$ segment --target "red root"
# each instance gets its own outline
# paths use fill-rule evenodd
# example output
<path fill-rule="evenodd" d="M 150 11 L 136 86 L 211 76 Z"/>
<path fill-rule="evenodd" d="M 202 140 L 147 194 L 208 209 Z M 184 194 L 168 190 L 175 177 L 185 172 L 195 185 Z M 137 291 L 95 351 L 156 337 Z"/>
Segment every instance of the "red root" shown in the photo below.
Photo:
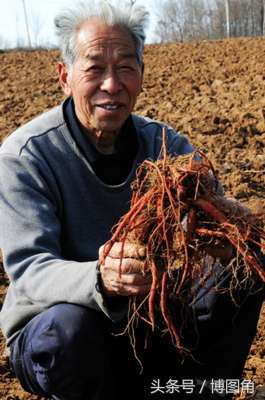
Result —
<path fill-rule="evenodd" d="M 215 274 L 215 259 L 205 270 L 206 248 L 231 243 L 235 256 L 224 267 L 224 271 L 231 274 L 231 282 L 227 289 L 232 291 L 239 286 L 259 279 L 265 283 L 265 270 L 256 252 L 264 250 L 265 231 L 263 226 L 264 217 L 252 213 L 235 200 L 227 199 L 219 193 L 216 174 L 212 164 L 204 154 L 200 152 L 178 157 L 172 157 L 166 154 L 165 133 L 164 131 L 161 158 L 155 162 L 148 160 L 144 161 L 138 170 L 136 179 L 132 186 L 133 190 L 130 210 L 121 219 L 115 228 L 111 239 L 105 247 L 104 257 L 106 257 L 115 241 L 123 242 L 130 241 L 146 248 L 146 257 L 147 273 L 151 273 L 152 283 L 148 299 L 148 308 L 144 303 L 139 306 L 140 300 L 134 299 L 136 311 L 152 330 L 158 328 L 167 329 L 175 346 L 182 352 L 183 348 L 179 327 L 173 319 L 168 308 L 168 301 L 178 301 L 186 306 L 191 303 L 196 292 L 207 283 L 205 278 Z"/>

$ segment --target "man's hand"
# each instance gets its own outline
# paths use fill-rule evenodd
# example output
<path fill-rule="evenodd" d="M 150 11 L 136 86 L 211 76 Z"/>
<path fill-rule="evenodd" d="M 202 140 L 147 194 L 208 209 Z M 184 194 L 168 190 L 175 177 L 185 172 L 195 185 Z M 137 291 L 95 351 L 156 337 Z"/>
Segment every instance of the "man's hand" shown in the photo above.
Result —
<path fill-rule="evenodd" d="M 146 274 L 144 270 L 144 263 L 145 249 L 134 244 L 130 243 L 126 243 L 122 249 L 122 243 L 116 242 L 112 247 L 107 257 L 105 258 L 104 263 L 100 260 L 103 260 L 104 245 L 100 247 L 99 252 L 100 268 L 103 291 L 105 295 L 110 296 L 118 295 L 125 296 L 143 296 L 150 290 L 151 280 L 150 274 Z"/>

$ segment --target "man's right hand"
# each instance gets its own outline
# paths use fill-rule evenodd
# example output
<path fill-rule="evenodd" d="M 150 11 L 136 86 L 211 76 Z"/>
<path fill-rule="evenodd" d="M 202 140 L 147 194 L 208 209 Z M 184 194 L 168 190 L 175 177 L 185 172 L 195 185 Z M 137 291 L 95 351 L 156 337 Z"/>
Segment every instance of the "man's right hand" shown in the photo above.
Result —
<path fill-rule="evenodd" d="M 144 270 L 144 265 L 145 249 L 136 245 L 131 243 L 127 243 L 123 246 L 122 242 L 115 242 L 112 247 L 106 258 L 104 260 L 104 245 L 100 247 L 99 252 L 100 268 L 102 283 L 103 293 L 108 296 L 113 296 L 117 295 L 126 296 L 144 296 L 150 290 L 151 282 L 151 275 Z"/>

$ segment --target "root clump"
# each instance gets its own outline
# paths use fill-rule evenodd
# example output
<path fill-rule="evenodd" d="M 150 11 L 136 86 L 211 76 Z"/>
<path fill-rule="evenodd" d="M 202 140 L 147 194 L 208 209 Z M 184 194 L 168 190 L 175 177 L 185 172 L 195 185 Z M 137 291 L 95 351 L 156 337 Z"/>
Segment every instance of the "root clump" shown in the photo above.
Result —
<path fill-rule="evenodd" d="M 256 283 L 265 284 L 265 270 L 260 257 L 265 248 L 264 215 L 256 215 L 237 201 L 224 197 L 215 170 L 209 159 L 202 153 L 197 151 L 188 155 L 173 157 L 167 154 L 164 138 L 160 158 L 156 161 L 145 160 L 140 167 L 133 185 L 133 192 L 130 210 L 121 219 L 115 228 L 111 239 L 105 247 L 105 258 L 115 241 L 124 242 L 129 241 L 145 248 L 145 260 L 143 274 L 152 274 L 152 284 L 148 296 L 144 299 L 133 298 L 130 303 L 128 329 L 134 347 L 135 345 L 134 330 L 140 318 L 153 330 L 158 329 L 169 332 L 173 343 L 182 354 L 188 351 L 183 347 L 181 335 L 183 321 L 176 321 L 169 304 L 178 304 L 184 310 L 192 304 L 203 289 L 207 290 L 207 283 L 211 278 L 211 290 L 230 291 L 232 298 L 237 289 L 246 288 L 250 291 L 257 287 Z M 221 284 L 226 281 L 226 285 Z"/>

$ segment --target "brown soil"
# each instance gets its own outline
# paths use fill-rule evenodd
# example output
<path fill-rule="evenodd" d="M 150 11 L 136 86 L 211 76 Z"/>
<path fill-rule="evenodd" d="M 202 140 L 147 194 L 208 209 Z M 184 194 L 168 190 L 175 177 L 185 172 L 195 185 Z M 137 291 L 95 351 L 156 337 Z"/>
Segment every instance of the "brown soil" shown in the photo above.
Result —
<path fill-rule="evenodd" d="M 188 135 L 192 143 L 206 152 L 219 172 L 220 178 L 224 185 L 227 195 L 234 197 L 250 207 L 254 211 L 265 210 L 265 85 L 265 39 L 257 38 L 211 42 L 207 41 L 184 44 L 178 43 L 163 45 L 150 45 L 146 47 L 145 58 L 145 76 L 144 87 L 136 106 L 137 113 L 166 122 Z M 0 138 L 2 139 L 16 128 L 38 114 L 58 104 L 63 98 L 58 82 L 55 64 L 58 57 L 58 52 L 35 51 L 37 52 L 15 52 L 0 54 Z M 257 399 L 265 399 L 265 307 L 263 307 L 256 338 L 249 355 L 245 370 L 245 377 L 255 382 L 258 386 Z M 37 399 L 37 397 L 26 394 L 19 386 L 9 371 L 4 356 L 0 360 L 0 399 L 15 400 Z M 8 283 L 5 274 L 0 271 L 0 302 L 3 297 Z M 4 348 L 3 340 L 0 345 L 0 351 Z"/>

